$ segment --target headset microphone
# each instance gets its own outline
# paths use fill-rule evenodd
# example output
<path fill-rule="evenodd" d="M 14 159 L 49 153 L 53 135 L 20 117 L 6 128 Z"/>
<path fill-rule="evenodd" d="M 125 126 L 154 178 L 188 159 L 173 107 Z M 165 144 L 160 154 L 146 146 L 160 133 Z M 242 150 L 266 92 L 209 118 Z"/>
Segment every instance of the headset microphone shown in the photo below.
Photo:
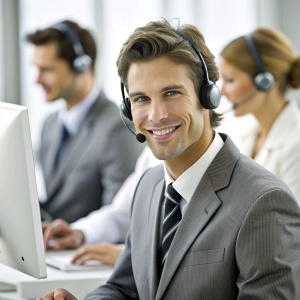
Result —
<path fill-rule="evenodd" d="M 143 143 L 146 141 L 146 136 L 144 134 L 140 133 L 137 134 L 133 132 L 131 128 L 127 125 L 123 117 L 121 112 L 120 111 L 120 115 L 123 122 L 125 126 L 129 129 L 131 133 L 135 135 L 138 142 Z"/>
<path fill-rule="evenodd" d="M 251 94 L 246 97 L 241 101 L 237 103 L 236 103 L 230 108 L 222 113 L 222 114 L 226 114 L 231 111 L 236 109 L 243 105 L 253 98 L 258 92 L 260 90 L 255 90 L 255 91 L 251 93 Z"/>

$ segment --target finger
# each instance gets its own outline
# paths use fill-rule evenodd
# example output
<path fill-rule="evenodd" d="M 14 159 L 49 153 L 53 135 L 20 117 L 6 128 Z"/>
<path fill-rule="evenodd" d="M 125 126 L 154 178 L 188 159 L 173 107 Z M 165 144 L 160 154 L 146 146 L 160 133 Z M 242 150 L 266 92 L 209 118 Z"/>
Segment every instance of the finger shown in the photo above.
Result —
<path fill-rule="evenodd" d="M 69 235 L 65 237 L 56 239 L 57 244 L 59 245 L 59 249 L 72 248 L 76 248 L 76 247 L 75 243 L 76 244 L 74 240 L 74 238 L 71 233 L 70 235 Z"/>
<path fill-rule="evenodd" d="M 45 228 L 44 235 L 44 241 L 45 249 L 49 248 L 48 247 L 48 244 L 50 240 L 52 237 L 56 237 L 65 236 L 70 233 L 71 230 L 69 226 L 65 221 L 58 219 L 51 223 Z"/>
<path fill-rule="evenodd" d="M 47 221 L 43 221 L 42 224 L 42 229 L 43 233 L 44 231 L 48 226 L 50 223 Z"/>
<path fill-rule="evenodd" d="M 84 237 L 83 233 L 81 231 L 77 230 L 71 230 L 69 234 L 66 236 L 62 238 L 59 238 L 58 241 L 60 245 L 61 248 L 77 248 L 83 243 Z"/>
<path fill-rule="evenodd" d="M 81 253 L 75 257 L 73 258 L 72 263 L 78 264 L 80 265 L 84 264 L 88 261 L 92 260 L 96 260 L 108 265 L 114 265 L 118 257 L 122 251 L 123 250 L 119 247 L 115 245 L 111 245 L 110 247 L 105 247 L 104 249 L 105 251 L 96 252 L 91 250 L 92 247 L 87 248 L 84 250 L 89 250 L 91 251 L 86 251 Z"/>
<path fill-rule="evenodd" d="M 53 300 L 54 298 L 54 292 L 51 292 L 46 294 L 42 297 L 37 298 L 37 300 Z"/>
<path fill-rule="evenodd" d="M 103 247 L 103 243 L 98 243 L 96 244 L 86 245 L 79 248 L 75 253 L 72 260 L 73 263 L 78 260 L 85 255 L 89 253 L 95 252 L 96 253 L 101 254 L 99 255 L 104 254 L 105 251 L 106 253 L 105 247 Z"/>
<path fill-rule="evenodd" d="M 83 246 L 78 249 L 75 253 L 73 257 L 71 262 L 74 263 L 84 255 L 90 251 L 90 247 L 92 246 L 89 245 L 87 246 Z"/>
<path fill-rule="evenodd" d="M 77 300 L 77 298 L 69 292 L 67 290 L 60 288 L 59 288 L 54 291 L 54 300 Z"/>
<path fill-rule="evenodd" d="M 103 255 L 95 253 L 96 252 L 89 252 L 91 253 L 87 253 L 81 256 L 74 261 L 75 264 L 79 265 L 83 265 L 88 261 L 95 260 L 101 262 L 103 262 L 103 258 L 104 260 L 105 258 Z"/>
<path fill-rule="evenodd" d="M 48 243 L 47 244 L 47 248 L 53 250 L 60 250 L 61 248 L 61 247 L 58 240 L 54 238 L 55 239 L 50 239 Z"/>
<path fill-rule="evenodd" d="M 55 235 L 55 233 L 52 228 L 50 224 L 47 228 L 46 227 L 43 233 L 44 243 L 45 250 L 46 249 L 51 248 L 51 245 L 49 245 L 49 242 L 51 238 Z"/>

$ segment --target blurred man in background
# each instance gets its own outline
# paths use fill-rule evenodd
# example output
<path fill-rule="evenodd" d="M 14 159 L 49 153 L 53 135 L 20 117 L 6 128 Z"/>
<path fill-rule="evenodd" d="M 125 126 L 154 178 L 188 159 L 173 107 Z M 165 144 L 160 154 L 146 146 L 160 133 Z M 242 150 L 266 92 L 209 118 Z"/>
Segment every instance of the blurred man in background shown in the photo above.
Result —
<path fill-rule="evenodd" d="M 108 100 L 102 91 L 95 85 L 94 70 L 97 49 L 95 41 L 90 32 L 74 22 L 67 20 L 28 35 L 26 40 L 35 45 L 33 61 L 38 70 L 37 83 L 43 87 L 45 94 L 46 101 L 50 102 L 61 98 L 65 100 L 65 108 L 50 115 L 46 120 L 42 131 L 40 155 L 40 162 L 44 176 L 47 198 L 40 199 L 44 218 L 49 220 L 60 218 L 68 222 L 73 222 L 104 205 L 109 204 L 127 176 L 133 171 L 136 160 L 143 147 L 134 142 L 134 138 L 122 123 L 117 106 L 113 102 Z"/>

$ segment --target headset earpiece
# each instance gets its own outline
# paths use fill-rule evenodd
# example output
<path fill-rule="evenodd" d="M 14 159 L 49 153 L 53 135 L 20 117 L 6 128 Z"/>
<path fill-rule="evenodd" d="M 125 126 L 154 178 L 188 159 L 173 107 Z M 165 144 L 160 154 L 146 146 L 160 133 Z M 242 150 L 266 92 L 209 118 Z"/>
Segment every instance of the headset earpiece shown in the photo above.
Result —
<path fill-rule="evenodd" d="M 88 55 L 84 54 L 76 58 L 73 63 L 73 68 L 75 71 L 75 72 L 79 74 L 84 73 L 91 69 L 92 64 L 92 60 Z"/>
<path fill-rule="evenodd" d="M 76 55 L 76 57 L 74 61 L 72 66 L 74 71 L 79 74 L 84 73 L 92 68 L 92 59 L 87 55 L 86 55 L 80 42 L 80 40 L 76 32 L 70 27 L 67 24 L 63 23 L 58 23 L 53 25 L 50 28 L 56 29 L 60 32 L 65 35 L 68 40 L 72 45 L 72 47 Z"/>
<path fill-rule="evenodd" d="M 269 72 L 266 72 L 264 69 L 263 63 L 260 56 L 255 42 L 251 34 L 249 34 L 244 36 L 250 50 L 256 66 L 258 73 L 255 77 L 254 79 L 254 83 L 258 90 L 263 91 L 269 91 L 273 87 L 275 83 L 275 79 L 273 75 Z"/>
<path fill-rule="evenodd" d="M 121 81 L 121 85 L 122 99 L 123 97 L 122 102 L 120 106 L 120 109 L 122 113 L 124 116 L 125 117 L 131 121 L 132 121 L 131 109 L 131 105 L 130 101 L 128 97 L 125 97 L 125 88 L 123 83 Z"/>
<path fill-rule="evenodd" d="M 201 62 L 204 75 L 204 81 L 201 86 L 199 96 L 201 105 L 206 109 L 214 109 L 218 107 L 220 103 L 221 98 L 221 94 L 219 89 L 213 82 L 209 80 L 209 77 L 207 67 L 205 61 L 202 56 L 200 52 L 194 43 L 187 37 L 180 32 L 179 31 L 175 31 L 175 33 L 187 41 L 194 50 L 200 59 Z"/>
<path fill-rule="evenodd" d="M 255 84 L 258 89 L 258 90 L 265 91 L 270 91 L 273 86 L 275 82 L 274 76 L 269 72 L 260 72 L 255 76 L 254 81 Z"/>
<path fill-rule="evenodd" d="M 200 101 L 203 108 L 208 109 L 214 109 L 218 107 L 220 103 L 220 93 L 219 88 L 212 82 L 210 81 L 205 83 L 201 86 L 200 93 Z"/>

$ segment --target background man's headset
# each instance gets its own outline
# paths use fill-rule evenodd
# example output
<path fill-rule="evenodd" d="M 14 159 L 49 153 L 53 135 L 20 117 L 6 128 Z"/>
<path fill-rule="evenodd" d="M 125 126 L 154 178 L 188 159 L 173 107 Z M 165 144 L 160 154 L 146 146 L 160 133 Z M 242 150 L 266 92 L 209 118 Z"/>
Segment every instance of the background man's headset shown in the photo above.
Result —
<path fill-rule="evenodd" d="M 273 87 L 275 83 L 275 79 L 273 75 L 269 72 L 266 72 L 264 69 L 263 63 L 258 50 L 256 43 L 251 34 L 249 34 L 244 36 L 250 50 L 256 66 L 258 72 L 256 76 L 254 78 L 254 83 L 258 90 L 261 91 L 269 91 Z"/>
<path fill-rule="evenodd" d="M 49 27 L 57 30 L 63 34 L 68 40 L 71 44 L 76 56 L 75 60 L 73 62 L 73 66 L 72 66 L 74 71 L 79 74 L 83 73 L 91 69 L 92 65 L 92 59 L 87 55 L 86 55 L 84 51 L 78 35 L 72 28 L 64 23 L 58 23 L 53 25 Z"/>
<path fill-rule="evenodd" d="M 220 103 L 221 95 L 218 87 L 214 83 L 209 80 L 209 77 L 206 64 L 200 52 L 194 43 L 188 38 L 179 31 L 175 31 L 176 34 L 186 40 L 195 51 L 199 58 L 202 63 L 202 67 L 204 75 L 203 83 L 200 90 L 200 102 L 204 109 L 213 109 L 217 108 Z M 123 115 L 128 119 L 132 121 L 131 108 L 131 104 L 129 98 L 125 96 L 125 88 L 123 83 L 121 81 L 121 90 L 123 99 L 120 108 Z"/>

